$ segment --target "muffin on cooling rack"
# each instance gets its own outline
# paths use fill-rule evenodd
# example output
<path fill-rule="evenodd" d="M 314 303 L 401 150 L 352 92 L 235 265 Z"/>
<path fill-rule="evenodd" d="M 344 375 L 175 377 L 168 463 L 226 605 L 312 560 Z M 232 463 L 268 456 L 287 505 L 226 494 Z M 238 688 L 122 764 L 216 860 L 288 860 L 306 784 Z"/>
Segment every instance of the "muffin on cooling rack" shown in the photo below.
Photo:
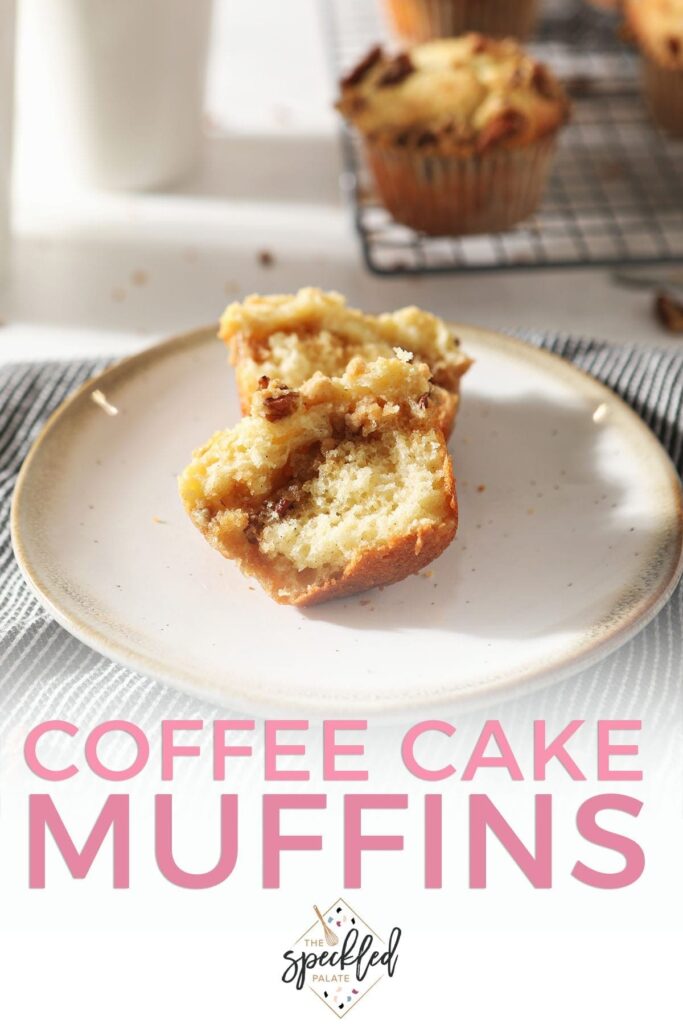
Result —
<path fill-rule="evenodd" d="M 451 37 L 470 31 L 476 31 L 495 37 L 514 37 L 526 40 L 531 34 L 536 22 L 540 0 L 384 0 L 389 20 L 395 31 L 405 42 L 413 44 L 437 38 Z"/>
<path fill-rule="evenodd" d="M 653 117 L 663 129 L 678 135 L 683 135 L 683 0 L 626 0 L 624 9 L 628 31 L 634 38 L 642 54 L 643 82 L 647 102 Z"/>
<path fill-rule="evenodd" d="M 547 68 L 526 54 L 514 40 L 495 40 L 473 33 L 456 38 L 425 43 L 393 56 L 376 47 L 342 80 L 338 110 L 359 132 L 379 197 L 396 221 L 431 235 L 484 233 L 502 231 L 532 214 L 538 206 L 549 171 L 558 132 L 568 118 L 569 106 L 564 90 Z"/>

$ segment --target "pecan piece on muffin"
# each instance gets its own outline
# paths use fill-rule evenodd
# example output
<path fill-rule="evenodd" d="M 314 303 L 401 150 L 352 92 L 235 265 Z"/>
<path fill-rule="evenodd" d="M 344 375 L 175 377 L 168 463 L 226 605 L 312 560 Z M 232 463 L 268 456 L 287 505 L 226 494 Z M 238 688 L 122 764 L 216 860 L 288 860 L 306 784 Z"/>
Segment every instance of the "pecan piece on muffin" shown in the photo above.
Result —
<path fill-rule="evenodd" d="M 253 395 L 251 413 L 233 428 L 214 435 L 198 452 L 179 479 L 180 496 L 192 521 L 215 549 L 257 580 L 276 601 L 287 604 L 308 605 L 403 579 L 427 565 L 449 545 L 457 529 L 457 503 L 452 467 L 439 421 L 438 404 L 428 399 L 440 389 L 431 383 L 429 366 L 393 356 L 367 363 L 359 357 L 352 359 L 342 377 L 332 378 L 317 374 L 303 384 L 289 411 L 273 421 L 266 413 L 269 398 L 283 395 L 277 381 Z"/>
<path fill-rule="evenodd" d="M 350 84 L 342 79 L 338 110 L 360 135 L 379 198 L 397 221 L 429 234 L 462 234 L 501 231 L 531 215 L 539 204 L 551 164 L 557 134 L 569 116 L 569 103 L 563 88 L 549 69 L 525 53 L 513 39 L 497 40 L 473 33 L 456 38 L 439 40 L 415 46 L 397 58 L 380 52 L 360 80 Z"/>

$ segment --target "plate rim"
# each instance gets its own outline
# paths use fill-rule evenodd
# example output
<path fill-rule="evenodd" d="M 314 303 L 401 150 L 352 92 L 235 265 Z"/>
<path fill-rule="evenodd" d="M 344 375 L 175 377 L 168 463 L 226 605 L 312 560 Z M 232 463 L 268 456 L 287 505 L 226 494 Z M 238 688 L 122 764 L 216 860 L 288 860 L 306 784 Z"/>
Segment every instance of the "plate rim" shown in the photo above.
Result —
<path fill-rule="evenodd" d="M 42 444 L 82 399 L 106 381 L 119 382 L 155 363 L 158 358 L 202 344 L 218 334 L 216 322 L 168 337 L 112 363 L 82 383 L 54 409 L 35 438 L 19 470 L 11 500 L 10 533 L 14 555 L 25 582 L 39 602 L 64 629 L 95 652 L 138 673 L 200 699 L 248 712 L 255 708 L 325 714 L 342 713 L 394 715 L 419 710 L 481 705 L 514 698 L 555 684 L 593 666 L 628 642 L 652 620 L 670 599 L 683 574 L 683 484 L 671 457 L 652 429 L 624 399 L 590 373 L 556 353 L 536 346 L 531 342 L 496 330 L 449 321 L 456 334 L 464 333 L 495 350 L 507 350 L 524 359 L 542 365 L 581 385 L 576 391 L 591 391 L 617 405 L 634 431 L 651 444 L 666 471 L 676 515 L 676 552 L 668 573 L 656 589 L 614 627 L 584 646 L 583 651 L 567 653 L 547 667 L 533 667 L 517 676 L 487 681 L 467 692 L 428 695 L 416 693 L 415 698 L 383 696 L 377 701 L 346 698 L 340 701 L 318 703 L 303 697 L 276 698 L 249 691 L 249 684 L 235 682 L 241 689 L 217 690 L 190 673 L 170 672 L 168 662 L 138 654 L 91 620 L 81 619 L 55 601 L 30 559 L 20 525 L 23 494 Z"/>

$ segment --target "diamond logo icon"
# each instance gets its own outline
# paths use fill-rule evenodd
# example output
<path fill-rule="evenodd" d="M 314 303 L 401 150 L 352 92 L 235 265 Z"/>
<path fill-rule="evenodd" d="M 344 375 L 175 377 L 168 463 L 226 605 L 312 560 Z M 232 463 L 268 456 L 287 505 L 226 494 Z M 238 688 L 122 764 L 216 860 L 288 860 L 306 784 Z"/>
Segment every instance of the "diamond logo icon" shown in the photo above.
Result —
<path fill-rule="evenodd" d="M 294 985 L 297 990 L 311 992 L 339 1018 L 343 1017 L 364 998 L 384 978 L 393 976 L 396 967 L 401 930 L 395 926 L 385 941 L 342 897 L 323 909 L 313 904 L 311 923 L 283 955 L 286 965 L 282 977 L 283 982 Z"/>

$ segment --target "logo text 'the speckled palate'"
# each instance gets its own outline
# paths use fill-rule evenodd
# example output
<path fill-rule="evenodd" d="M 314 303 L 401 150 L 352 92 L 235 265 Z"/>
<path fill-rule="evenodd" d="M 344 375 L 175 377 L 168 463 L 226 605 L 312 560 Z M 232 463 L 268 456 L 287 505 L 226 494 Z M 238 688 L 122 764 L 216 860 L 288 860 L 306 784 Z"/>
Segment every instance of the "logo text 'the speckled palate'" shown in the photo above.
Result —
<path fill-rule="evenodd" d="M 316 919 L 282 956 L 288 962 L 281 979 L 285 983 L 294 985 L 297 990 L 309 989 L 340 1018 L 361 1000 L 384 977 L 392 977 L 396 968 L 401 931 L 399 927 L 393 927 L 386 942 L 342 899 L 338 899 L 322 912 L 314 905 Z"/>

